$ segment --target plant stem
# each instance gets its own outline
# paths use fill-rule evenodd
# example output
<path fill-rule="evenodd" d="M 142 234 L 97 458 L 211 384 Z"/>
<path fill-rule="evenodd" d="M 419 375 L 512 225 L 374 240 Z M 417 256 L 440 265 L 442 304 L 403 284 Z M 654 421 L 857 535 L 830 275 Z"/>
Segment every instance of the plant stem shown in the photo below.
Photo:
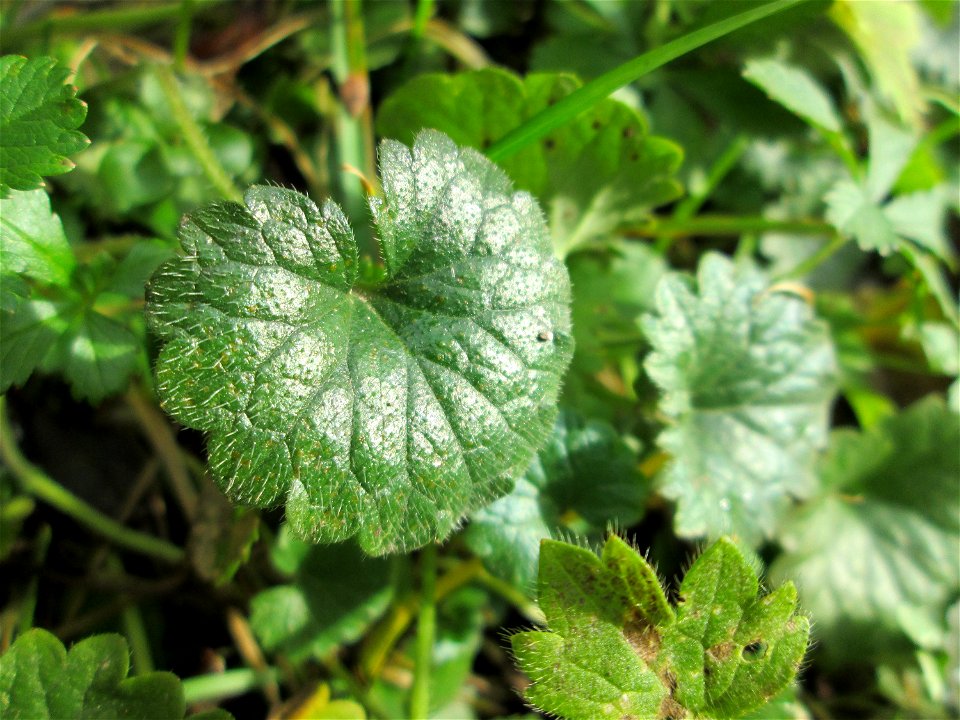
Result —
<path fill-rule="evenodd" d="M 801 262 L 791 270 L 776 278 L 775 281 L 803 278 L 831 257 L 842 247 L 846 244 L 847 239 L 836 233 L 833 238 L 822 247 L 815 253 Z"/>
<path fill-rule="evenodd" d="M 171 563 L 180 563 L 186 554 L 182 549 L 164 540 L 128 528 L 105 515 L 74 495 L 27 460 L 21 453 L 15 442 L 13 430 L 6 415 L 6 398 L 0 395 L 0 455 L 13 475 L 17 478 L 23 491 L 46 502 L 90 529 L 120 546 Z"/>
<path fill-rule="evenodd" d="M 418 42 L 423 38 L 426 30 L 427 24 L 433 14 L 434 8 L 434 0 L 418 0 L 412 27 L 411 32 L 412 37 Z"/>
<path fill-rule="evenodd" d="M 121 620 L 123 631 L 130 648 L 134 675 L 141 675 L 154 671 L 154 666 L 144 621 L 138 605 L 132 603 L 123 608 L 121 615 Z M 108 565 L 114 572 L 123 573 L 123 567 L 120 561 L 116 556 L 111 554 L 108 560 Z"/>
<path fill-rule="evenodd" d="M 435 595 L 437 566 L 437 543 L 429 543 L 421 552 L 421 584 L 420 607 L 416 639 L 415 656 L 415 672 L 410 697 L 411 718 L 419 720 L 428 718 L 432 651 L 436 632 L 436 599 Z"/>
<path fill-rule="evenodd" d="M 175 120 L 181 132 L 185 143 L 193 153 L 204 174 L 217 191 L 226 199 L 238 202 L 242 201 L 242 193 L 237 189 L 229 175 L 217 159 L 204 135 L 203 130 L 190 113 L 184 101 L 176 78 L 170 66 L 166 65 L 155 65 L 155 74 Z"/>
<path fill-rule="evenodd" d="M 672 221 L 676 223 L 686 222 L 694 216 L 723 180 L 736 165 L 749 145 L 749 137 L 740 134 L 724 151 L 711 167 L 705 184 L 700 192 L 691 194 L 678 203 L 672 215 Z M 676 240 L 676 236 L 661 236 L 656 243 L 656 250 L 662 255 L 666 254 L 672 244 Z"/>
<path fill-rule="evenodd" d="M 695 236 L 736 236 L 746 233 L 780 232 L 809 235 L 834 235 L 834 227 L 825 221 L 809 219 L 779 220 L 756 216 L 739 216 L 701 215 L 687 220 L 677 221 L 670 218 L 666 219 L 654 218 L 645 226 L 626 229 L 623 234 L 632 237 L 649 238 L 668 237 L 672 239 Z"/>
<path fill-rule="evenodd" d="M 166 3 L 152 3 L 136 7 L 123 7 L 116 9 L 72 13 L 68 15 L 54 15 L 36 20 L 18 29 L 10 29 L 14 41 L 50 32 L 117 31 L 130 31 L 144 26 L 178 18 L 181 11 L 180 0 Z M 214 4 L 207 0 L 208 5 Z"/>
<path fill-rule="evenodd" d="M 191 705 L 202 702 L 213 702 L 240 695 L 258 689 L 265 682 L 277 683 L 280 673 L 276 668 L 269 668 L 265 671 L 259 672 L 249 668 L 228 669 L 223 672 L 204 675 L 184 679 L 182 683 L 186 704 Z"/>
<path fill-rule="evenodd" d="M 180 11 L 174 40 L 173 49 L 174 66 L 178 72 L 183 72 L 189 48 L 191 28 L 193 12 L 193 0 L 180 0 Z"/>
<path fill-rule="evenodd" d="M 556 128 L 566 123 L 618 89 L 673 60 L 710 42 L 763 18 L 798 4 L 802 0 L 776 0 L 704 27 L 638 56 L 588 83 L 533 117 L 500 139 L 485 152 L 491 160 L 498 161 L 512 155 L 524 147 L 540 139 Z"/>

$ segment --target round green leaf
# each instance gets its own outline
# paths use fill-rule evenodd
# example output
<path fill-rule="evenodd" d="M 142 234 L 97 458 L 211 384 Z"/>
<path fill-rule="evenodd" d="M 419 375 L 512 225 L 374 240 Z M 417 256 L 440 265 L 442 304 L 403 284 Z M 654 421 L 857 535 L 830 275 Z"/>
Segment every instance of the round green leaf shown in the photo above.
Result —
<path fill-rule="evenodd" d="M 526 193 L 514 193 L 507 177 L 488 160 L 437 132 L 423 132 L 412 148 L 386 140 L 380 150 L 383 196 L 370 202 L 386 266 L 385 280 L 375 284 L 358 283 L 358 247 L 341 209 L 330 201 L 320 209 L 298 192 L 256 185 L 245 195 L 245 206 L 221 202 L 188 215 L 179 231 L 184 255 L 162 265 L 149 284 L 147 313 L 153 328 L 166 343 L 157 361 L 157 387 L 165 408 L 185 425 L 210 432 L 209 462 L 222 488 L 239 503 L 266 507 L 285 503 L 289 522 L 296 532 L 311 541 L 332 542 L 356 535 L 363 549 L 374 554 L 408 550 L 446 536 L 466 513 L 509 491 L 514 472 L 525 467 L 552 427 L 560 380 L 571 356 L 568 273 L 553 257 L 544 219 L 535 201 Z"/>

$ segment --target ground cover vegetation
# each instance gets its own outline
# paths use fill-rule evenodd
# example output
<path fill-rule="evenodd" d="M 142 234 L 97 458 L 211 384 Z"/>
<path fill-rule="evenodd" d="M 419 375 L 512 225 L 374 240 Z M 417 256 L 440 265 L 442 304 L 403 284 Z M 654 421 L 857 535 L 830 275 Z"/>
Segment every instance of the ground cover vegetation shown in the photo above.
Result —
<path fill-rule="evenodd" d="M 953 718 L 960 710 L 960 317 L 957 294 L 960 104 L 960 13 L 957 2 L 540 0 L 26 2 L 0 1 L 0 518 L 0 713 L 5 718 L 762 718 Z"/>

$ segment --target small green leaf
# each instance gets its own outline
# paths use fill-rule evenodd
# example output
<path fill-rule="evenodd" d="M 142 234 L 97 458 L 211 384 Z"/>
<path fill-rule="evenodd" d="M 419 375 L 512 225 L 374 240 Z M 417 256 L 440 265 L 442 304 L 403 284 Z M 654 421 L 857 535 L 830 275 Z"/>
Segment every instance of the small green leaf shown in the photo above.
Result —
<path fill-rule="evenodd" d="M 355 544 L 349 543 L 326 547 L 307 544 L 293 537 L 285 525 L 273 553 L 274 564 L 282 571 L 293 576 L 294 582 L 273 587 L 257 594 L 251 602 L 251 626 L 265 649 L 274 652 L 282 652 L 293 662 L 309 657 L 320 659 L 339 645 L 351 642 L 360 637 L 385 609 L 391 599 L 390 566 L 387 560 L 365 557 Z"/>
<path fill-rule="evenodd" d="M 836 227 L 839 232 L 853 237 L 863 250 L 873 250 L 885 255 L 898 248 L 900 241 L 890 221 L 883 212 L 882 208 L 871 199 L 865 187 L 853 180 L 845 179 L 837 182 L 824 198 L 827 205 L 826 216 L 827 220 Z"/>
<path fill-rule="evenodd" d="M 734 718 L 760 706 L 792 684 L 806 649 L 809 626 L 805 617 L 796 614 L 796 592 L 790 583 L 759 599 L 757 576 L 736 546 L 725 538 L 713 544 L 691 567 L 681 586 L 679 606 L 671 609 L 653 569 L 617 536 L 610 536 L 599 558 L 588 550 L 546 539 L 541 549 L 539 582 L 540 604 L 548 623 L 549 631 L 521 632 L 511 638 L 517 661 L 533 682 L 526 692 L 526 699 L 541 710 L 572 720 L 599 718 L 674 718 L 693 717 Z"/>
<path fill-rule="evenodd" d="M 748 60 L 744 68 L 744 76 L 767 93 L 771 98 L 805 120 L 828 131 L 838 133 L 842 128 L 841 123 L 831 99 L 824 89 L 805 70 L 772 58 Z"/>
<path fill-rule="evenodd" d="M 583 245 L 605 237 L 621 225 L 646 219 L 653 208 L 677 197 L 680 188 L 673 176 L 681 160 L 680 148 L 667 140 L 649 135 L 645 121 L 635 110 L 608 98 L 540 142 L 504 160 L 502 166 L 519 188 L 530 191 L 543 202 L 557 254 L 562 257 Z M 408 140 L 422 128 L 435 128 L 447 133 L 457 142 L 483 150 L 540 111 L 574 91 L 581 84 L 573 76 L 560 74 L 531 74 L 522 79 L 504 70 L 487 69 L 458 75 L 426 74 L 417 76 L 385 100 L 378 113 L 378 128 L 383 135 Z"/>
<path fill-rule="evenodd" d="M 3 274 L 18 274 L 44 284 L 65 286 L 69 284 L 71 274 L 76 265 L 73 252 L 67 240 L 59 217 L 51 211 L 49 197 L 42 189 L 26 192 L 12 191 L 8 197 L 0 198 L 0 268 Z"/>
<path fill-rule="evenodd" d="M 791 496 L 808 496 L 814 485 L 813 463 L 818 450 L 826 441 L 829 409 L 834 393 L 835 355 L 826 329 L 800 297 L 768 287 L 767 278 L 749 265 L 736 266 L 718 254 L 705 254 L 695 280 L 679 273 L 665 276 L 656 290 L 658 316 L 647 316 L 642 324 L 654 350 L 646 361 L 647 372 L 664 393 L 659 407 L 671 422 L 659 437 L 659 445 L 674 456 L 662 480 L 661 492 L 678 503 L 675 526 L 681 536 L 714 536 L 735 532 L 745 543 L 756 544 L 772 534 L 779 514 L 789 505 Z"/>
<path fill-rule="evenodd" d="M 823 493 L 796 511 L 786 525 L 780 539 L 785 551 L 772 567 L 774 577 L 796 579 L 805 608 L 810 612 L 824 651 L 834 658 L 862 660 L 872 652 L 878 656 L 897 648 L 905 650 L 903 621 L 910 616 L 946 634 L 944 611 L 960 589 L 960 418 L 936 398 L 929 398 L 861 433 L 845 429 L 834 433 L 830 452 L 820 466 Z"/>
<path fill-rule="evenodd" d="M 569 317 L 569 279 L 563 266 L 553 258 L 542 215 L 529 194 L 513 192 L 504 174 L 476 151 L 459 149 L 441 133 L 423 132 L 412 149 L 386 140 L 380 150 L 384 196 L 371 202 L 388 276 L 376 285 L 358 284 L 358 248 L 342 211 L 330 201 L 320 210 L 302 194 L 260 185 L 246 192 L 246 206 L 222 202 L 187 216 L 180 233 L 185 255 L 161 266 L 148 288 L 148 318 L 165 343 L 157 363 L 158 390 L 165 408 L 185 425 L 210 432 L 209 459 L 217 481 L 236 502 L 260 506 L 286 505 L 287 516 L 297 533 L 314 541 L 331 542 L 357 535 L 363 549 L 374 554 L 410 549 L 446 536 L 466 513 L 509 491 L 515 471 L 524 468 L 552 429 L 560 380 L 572 353 Z"/>
<path fill-rule="evenodd" d="M 76 88 L 65 84 L 71 72 L 49 57 L 28 58 L 12 55 L 0 56 L 0 197 L 5 197 L 10 190 L 32 190 L 43 185 L 42 177 L 69 172 L 74 164 L 66 157 L 85 148 L 90 141 L 77 129 L 86 117 L 86 104 L 76 98 Z"/>
<path fill-rule="evenodd" d="M 33 720 L 71 718 L 81 720 L 163 718 L 183 718 L 185 713 L 184 695 L 179 678 L 167 672 L 152 672 L 128 679 L 129 653 L 126 641 L 120 635 L 98 635 L 83 640 L 67 651 L 58 639 L 43 629 L 33 629 L 20 636 L 0 659 L 0 714 L 7 720 Z"/>
<path fill-rule="evenodd" d="M 613 427 L 601 421 L 586 420 L 569 409 L 559 415 L 553 434 L 526 471 L 517 481 L 514 491 L 474 514 L 466 535 L 467 544 L 497 573 L 521 588 L 532 588 L 535 580 L 540 540 L 553 537 L 563 529 L 594 534 L 603 532 L 610 523 L 626 528 L 638 521 L 643 513 L 647 487 L 636 469 L 637 453 L 624 442 Z"/>

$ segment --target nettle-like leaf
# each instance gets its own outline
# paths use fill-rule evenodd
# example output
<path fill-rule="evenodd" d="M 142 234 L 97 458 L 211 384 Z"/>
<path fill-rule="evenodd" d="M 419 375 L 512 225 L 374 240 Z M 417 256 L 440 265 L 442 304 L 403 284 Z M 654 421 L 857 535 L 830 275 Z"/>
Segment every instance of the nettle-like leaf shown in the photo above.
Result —
<path fill-rule="evenodd" d="M 947 633 L 945 611 L 960 590 L 960 417 L 937 398 L 929 398 L 863 432 L 840 430 L 833 434 L 831 449 L 819 468 L 824 492 L 791 515 L 780 537 L 784 552 L 771 569 L 775 577 L 795 579 L 821 638 L 824 652 L 836 659 L 861 660 L 870 654 L 886 658 L 892 649 L 909 650 L 905 636 L 924 646 L 940 647 Z"/>
<path fill-rule="evenodd" d="M 654 350 L 646 361 L 646 371 L 663 392 L 660 407 L 671 423 L 659 436 L 659 445 L 673 456 L 662 480 L 661 492 L 678 503 L 674 527 L 683 536 L 713 536 L 731 532 L 752 545 L 771 535 L 777 518 L 792 496 L 806 497 L 814 487 L 814 462 L 817 451 L 826 441 L 829 408 L 834 392 L 834 355 L 827 331 L 802 298 L 769 287 L 765 276 L 750 265 L 737 265 L 717 254 L 704 255 L 695 280 L 683 274 L 667 275 L 656 291 L 657 315 L 644 318 L 643 326 Z"/>
<path fill-rule="evenodd" d="M 294 582 L 272 587 L 259 593 L 252 599 L 250 620 L 252 628 L 266 651 L 283 652 L 293 662 L 307 658 L 321 659 L 340 645 L 351 642 L 359 638 L 386 608 L 392 596 L 390 580 L 390 564 L 386 559 L 366 557 L 355 544 L 349 543 L 333 546 L 318 546 L 303 542 L 291 536 L 288 526 L 284 526 L 271 553 L 274 564 L 280 571 L 293 578 Z"/>
<path fill-rule="evenodd" d="M 680 148 L 668 140 L 649 135 L 644 117 L 631 108 L 610 98 L 600 102 L 535 145 L 530 146 L 503 160 L 502 166 L 518 187 L 534 194 L 544 204 L 557 254 L 561 257 L 586 244 L 609 235 L 621 225 L 645 220 L 652 209 L 677 197 L 681 189 L 674 176 L 682 156 Z M 425 74 L 416 77 L 386 99 L 378 111 L 378 127 L 382 135 L 407 140 L 422 128 L 434 128 L 447 133 L 458 143 L 484 150 L 524 121 L 579 88 L 580 82 L 571 75 L 549 73 L 527 75 L 524 79 L 504 70 L 486 69 L 457 75 Z"/>
<path fill-rule="evenodd" d="M 562 532 L 584 533 L 594 536 L 606 530 L 609 524 L 626 528 L 642 518 L 648 487 L 637 470 L 637 451 L 626 443 L 612 426 L 602 421 L 584 419 L 571 410 L 563 410 L 559 416 L 552 436 L 517 482 L 513 492 L 473 514 L 465 537 L 470 548 L 487 563 L 494 572 L 523 588 L 533 588 L 536 577 L 540 541 Z"/>
<path fill-rule="evenodd" d="M 548 234 L 537 203 L 526 193 L 513 193 L 509 180 L 493 163 L 436 132 L 424 132 L 411 148 L 386 140 L 380 150 L 384 196 L 371 202 L 386 267 L 383 281 L 359 282 L 357 245 L 342 211 L 330 201 L 321 209 L 294 191 L 256 185 L 246 193 L 245 204 L 218 203 L 187 216 L 179 232 L 185 255 L 162 266 L 150 283 L 147 313 L 152 326 L 165 342 L 157 363 L 158 390 L 165 408 L 185 425 L 210 432 L 209 453 L 212 470 L 226 493 L 242 504 L 273 506 L 285 502 L 288 520 L 299 535 L 314 541 L 333 542 L 357 535 L 362 548 L 374 554 L 408 550 L 448 535 L 464 514 L 509 491 L 514 473 L 524 468 L 552 428 L 560 379 L 572 355 L 568 273 L 552 256 Z"/>
<path fill-rule="evenodd" d="M 703 553 L 690 568 L 681 584 L 679 605 L 671 608 L 654 570 L 641 556 L 616 536 L 610 536 L 599 558 L 590 550 L 551 540 L 543 541 L 540 555 L 539 602 L 547 620 L 549 630 L 516 633 L 511 642 L 519 664 L 532 680 L 525 699 L 540 709 L 570 720 L 605 718 L 735 718 L 761 705 L 791 685 L 806 649 L 810 626 L 806 618 L 796 613 L 796 590 L 789 583 L 760 598 L 757 575 L 733 542 L 723 537 Z"/>
<path fill-rule="evenodd" d="M 68 652 L 56 637 L 43 629 L 33 629 L 20 636 L 0 659 L 0 715 L 7 720 L 31 720 L 73 718 L 80 720 L 160 718 L 184 718 L 185 700 L 180 680 L 172 673 L 152 672 L 129 678 L 129 650 L 125 639 L 120 635 L 108 634 L 90 637 L 74 645 Z"/>
<path fill-rule="evenodd" d="M 0 197 L 5 197 L 10 190 L 31 190 L 42 186 L 42 177 L 66 173 L 75 165 L 66 157 L 85 148 L 90 141 L 77 129 L 83 122 L 87 111 L 86 104 L 76 98 L 76 88 L 66 84 L 70 71 L 51 58 L 41 57 L 30 59 L 21 56 L 7 55 L 0 58 Z"/>

